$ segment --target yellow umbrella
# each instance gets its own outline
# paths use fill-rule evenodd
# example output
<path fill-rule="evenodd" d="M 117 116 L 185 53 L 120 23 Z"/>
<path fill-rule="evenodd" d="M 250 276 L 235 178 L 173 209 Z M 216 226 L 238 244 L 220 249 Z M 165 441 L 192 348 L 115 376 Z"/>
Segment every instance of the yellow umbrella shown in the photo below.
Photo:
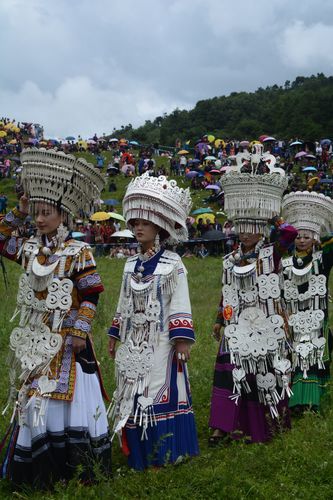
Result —
<path fill-rule="evenodd" d="M 78 141 L 78 146 L 84 149 L 87 149 L 88 146 L 86 141 L 82 140 Z"/>
<path fill-rule="evenodd" d="M 12 128 L 13 127 L 13 123 L 8 123 L 4 126 L 5 130 L 6 128 L 7 130 Z"/>
<path fill-rule="evenodd" d="M 253 145 L 257 144 L 261 144 L 261 142 L 256 140 L 254 140 L 249 143 L 249 147 L 250 149 Z"/>
<path fill-rule="evenodd" d="M 43 141 L 40 142 L 40 145 L 44 146 L 47 145 L 47 142 L 43 140 Z"/>
<path fill-rule="evenodd" d="M 17 144 L 17 140 L 15 139 L 11 139 L 13 140 L 9 141 L 9 144 L 16 145 Z"/>
<path fill-rule="evenodd" d="M 189 151 L 185 150 L 181 150 L 176 154 L 180 155 L 189 154 Z"/>
<path fill-rule="evenodd" d="M 90 215 L 90 220 L 95 221 L 104 221 L 110 219 L 110 214 L 106 212 L 101 211 L 94 213 L 91 217 Z"/>
<path fill-rule="evenodd" d="M 1 130 L 0 133 L 0 138 L 7 136 L 7 132 L 3 130 Z"/>
<path fill-rule="evenodd" d="M 20 128 L 16 126 L 13 126 L 11 130 L 13 131 L 11 132 L 18 133 L 20 132 Z"/>
<path fill-rule="evenodd" d="M 203 222 L 205 224 L 208 219 L 209 223 L 213 223 L 215 218 L 215 215 L 210 213 L 206 213 L 208 214 L 201 214 L 196 217 L 196 223 L 198 223 L 200 218 L 201 220 L 202 218 Z"/>
<path fill-rule="evenodd" d="M 110 217 L 111 218 L 116 219 L 120 221 L 125 222 L 125 218 L 120 214 L 113 212 L 108 212 L 108 213 Z"/>
<path fill-rule="evenodd" d="M 225 148 L 226 145 L 224 140 L 222 139 L 216 139 L 214 145 L 215 143 L 215 147 L 219 147 L 221 144 L 222 148 Z"/>
<path fill-rule="evenodd" d="M 209 142 L 211 143 L 215 140 L 215 136 L 213 135 L 208 135 L 207 137 Z"/>
<path fill-rule="evenodd" d="M 319 177 L 312 177 L 307 183 L 308 186 L 311 187 L 312 187 L 320 180 Z"/>

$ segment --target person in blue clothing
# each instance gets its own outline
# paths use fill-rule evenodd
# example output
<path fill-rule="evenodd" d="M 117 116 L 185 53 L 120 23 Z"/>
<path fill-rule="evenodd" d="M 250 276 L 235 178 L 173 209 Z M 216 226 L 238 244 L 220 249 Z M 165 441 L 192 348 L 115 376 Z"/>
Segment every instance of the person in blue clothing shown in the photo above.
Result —
<path fill-rule="evenodd" d="M 111 413 L 115 420 L 114 431 L 120 435 L 123 450 L 128 456 L 129 465 L 140 471 L 150 466 L 162 466 L 168 462 L 177 463 L 185 457 L 199 454 L 187 367 L 194 336 L 186 270 L 178 254 L 165 249 L 163 245 L 166 241 L 183 241 L 187 239 L 186 221 L 191 205 L 189 190 L 179 189 L 174 181 L 169 181 L 163 176 L 151 177 L 148 172 L 130 182 L 123 203 L 123 210 L 128 226 L 133 230 L 140 247 L 140 252 L 126 261 L 118 306 L 109 333 L 109 354 L 115 361 L 117 387 L 115 391 Z M 119 345 L 115 352 L 117 341 Z"/>

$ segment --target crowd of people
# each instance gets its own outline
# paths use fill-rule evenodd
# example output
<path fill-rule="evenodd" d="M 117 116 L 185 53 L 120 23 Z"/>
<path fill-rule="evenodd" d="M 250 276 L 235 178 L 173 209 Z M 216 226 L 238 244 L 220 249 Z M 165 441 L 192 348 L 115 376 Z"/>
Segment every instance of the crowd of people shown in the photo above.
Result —
<path fill-rule="evenodd" d="M 9 441 L 1 472 L 16 484 L 29 483 L 39 487 L 48 487 L 58 480 L 69 480 L 76 472 L 86 484 L 94 480 L 94 465 L 97 461 L 107 478 L 111 471 L 111 434 L 117 434 L 130 467 L 137 470 L 179 463 L 186 457 L 196 457 L 199 451 L 188 369 L 190 355 L 195 339 L 186 269 L 179 254 L 173 250 L 177 244 L 185 245 L 184 257 L 207 257 L 206 240 L 213 231 L 224 234 L 223 284 L 216 317 L 212 322 L 212 335 L 218 342 L 207 438 L 211 447 L 242 439 L 249 443 L 271 441 L 276 433 L 290 429 L 292 414 L 300 415 L 308 408 L 318 411 L 330 377 L 332 338 L 328 313 L 329 278 L 333 260 L 333 199 L 313 190 L 290 191 L 286 169 L 281 167 L 282 147 L 273 153 L 260 143 L 244 145 L 227 152 L 233 163 L 220 179 L 227 219 L 225 225 L 199 217 L 194 228 L 201 238 L 192 249 L 187 246 L 194 226 L 190 214 L 192 202 L 190 189 L 180 187 L 164 175 L 154 175 L 154 166 L 132 175 L 123 200 L 123 216 L 137 244 L 128 250 L 122 245 L 109 249 L 109 257 L 126 258 L 118 303 L 108 331 L 108 352 L 115 365 L 116 377 L 113 398 L 108 411 L 103 401 L 106 396 L 93 344 L 93 319 L 98 313 L 98 299 L 104 288 L 94 258 L 112 235 L 116 223 L 85 225 L 77 219 L 99 197 L 104 184 L 103 168 L 92 170 L 84 160 L 43 148 L 24 150 L 21 155 L 22 173 L 19 206 L 6 213 L 0 222 L 0 249 L 3 256 L 23 266 L 17 298 L 18 323 L 10 335 L 10 388 L 7 406 L 13 414 L 6 437 Z M 206 158 L 210 141 L 202 141 L 195 153 Z M 85 240 L 79 242 L 73 235 L 73 221 Z M 25 232 L 33 220 L 37 229 L 29 237 Z M 46 189 L 52 180 L 55 191 Z M 41 175 L 36 184 L 36 167 Z M 94 256 L 91 247 L 92 241 L 96 247 Z"/>

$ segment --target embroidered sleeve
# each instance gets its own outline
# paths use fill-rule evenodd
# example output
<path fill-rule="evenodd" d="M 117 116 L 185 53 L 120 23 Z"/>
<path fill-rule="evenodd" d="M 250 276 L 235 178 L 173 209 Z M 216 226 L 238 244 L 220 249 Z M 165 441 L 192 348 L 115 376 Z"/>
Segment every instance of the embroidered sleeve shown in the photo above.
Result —
<path fill-rule="evenodd" d="M 12 236 L 12 234 L 18 227 L 22 225 L 27 215 L 21 213 L 16 207 L 13 210 L 9 212 L 4 216 L 0 222 L 0 253 L 7 258 L 11 260 L 16 260 L 19 251 L 25 239 L 21 237 Z"/>
<path fill-rule="evenodd" d="M 80 258 L 77 262 L 75 266 L 76 271 L 73 276 L 74 283 L 78 290 L 80 296 L 83 297 L 83 296 L 103 292 L 104 288 L 99 274 L 96 269 L 96 265 L 92 255 L 90 251 L 84 249 L 84 254 L 80 256 Z"/>
<path fill-rule="evenodd" d="M 120 317 L 120 313 L 116 313 L 116 314 L 113 319 L 111 326 L 108 331 L 108 336 L 113 337 L 114 337 L 119 340 L 120 338 L 120 321 L 121 321 Z"/>
<path fill-rule="evenodd" d="M 180 261 L 178 269 L 178 280 L 173 294 L 172 292 L 169 315 L 169 336 L 170 340 L 181 339 L 185 339 L 195 341 L 191 309 L 186 271 L 181 261 Z"/>
<path fill-rule="evenodd" d="M 78 314 L 71 332 L 72 336 L 79 337 L 85 339 L 90 332 L 91 334 L 91 325 L 96 312 L 96 305 L 90 301 L 84 300 L 80 305 L 78 312 Z"/>

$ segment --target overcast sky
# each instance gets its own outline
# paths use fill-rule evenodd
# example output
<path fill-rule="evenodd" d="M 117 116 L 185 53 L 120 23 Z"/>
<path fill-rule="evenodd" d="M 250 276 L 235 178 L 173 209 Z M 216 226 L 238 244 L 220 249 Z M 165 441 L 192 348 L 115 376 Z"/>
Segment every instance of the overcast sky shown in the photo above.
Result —
<path fill-rule="evenodd" d="M 65 137 L 69 135 L 89 137 L 94 134 L 110 133 L 113 128 L 130 123 L 137 126 L 177 107 L 189 109 L 200 99 L 229 94 L 233 91 L 251 91 L 268 85 L 281 84 L 299 75 L 308 76 L 322 71 L 327 76 L 333 74 L 333 0 L 37 0 L 0 0 L 1 30 L 0 115 L 14 117 L 18 120 L 38 122 L 44 125 L 47 136 Z"/>

